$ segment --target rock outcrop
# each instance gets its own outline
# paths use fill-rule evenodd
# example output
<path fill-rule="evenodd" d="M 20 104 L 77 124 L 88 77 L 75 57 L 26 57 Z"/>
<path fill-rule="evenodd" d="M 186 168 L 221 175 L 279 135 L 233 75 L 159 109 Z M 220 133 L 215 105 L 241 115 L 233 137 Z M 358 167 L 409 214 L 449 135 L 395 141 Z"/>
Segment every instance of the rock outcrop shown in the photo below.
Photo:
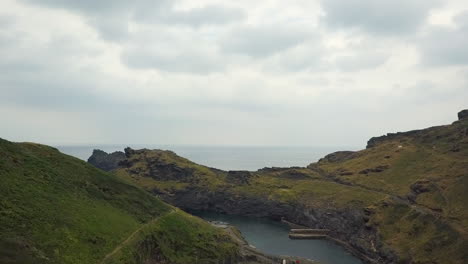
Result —
<path fill-rule="evenodd" d="M 126 159 L 126 157 L 124 153 L 120 151 L 117 151 L 109 154 L 101 150 L 97 149 L 95 149 L 90 157 L 89 156 L 88 163 L 89 163 L 96 167 L 101 169 L 105 171 L 111 171 L 118 168 L 120 162 Z"/>
<path fill-rule="evenodd" d="M 251 172 L 247 171 L 228 171 L 226 178 L 229 183 L 238 184 L 249 184 L 250 179 L 252 176 Z"/>
<path fill-rule="evenodd" d="M 468 119 L 468 109 L 467 109 L 460 111 L 458 114 L 458 119 L 460 120 L 464 120 Z"/>
<path fill-rule="evenodd" d="M 350 159 L 356 156 L 356 152 L 352 151 L 338 151 L 327 155 L 318 161 L 321 162 L 325 162 L 323 161 L 332 162 L 342 162 L 346 160 Z"/>

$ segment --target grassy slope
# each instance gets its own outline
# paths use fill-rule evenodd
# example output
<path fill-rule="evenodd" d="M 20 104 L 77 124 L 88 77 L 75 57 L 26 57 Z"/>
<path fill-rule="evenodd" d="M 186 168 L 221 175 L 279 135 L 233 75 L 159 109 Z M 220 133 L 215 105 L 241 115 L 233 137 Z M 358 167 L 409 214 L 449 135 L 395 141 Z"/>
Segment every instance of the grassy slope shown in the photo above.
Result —
<path fill-rule="evenodd" d="M 0 263 L 100 263 L 104 257 L 136 230 L 142 227 L 142 232 L 138 232 L 131 243 L 122 246 L 122 251 L 108 259 L 107 263 L 134 263 L 155 254 L 171 263 L 185 263 L 199 259 L 205 259 L 206 264 L 236 253 L 236 246 L 228 240 L 225 234 L 206 223 L 180 212 L 170 214 L 173 208 L 145 192 L 91 166 L 75 158 L 62 154 L 55 149 L 47 146 L 29 143 L 13 143 L 0 139 Z M 145 244 L 147 250 L 141 250 Z M 158 221 L 151 220 L 160 217 Z"/>
<path fill-rule="evenodd" d="M 249 185 L 240 185 L 229 183 L 226 179 L 226 172 L 209 168 L 192 162 L 169 151 L 153 150 L 133 154 L 129 159 L 132 164 L 129 168 L 115 169 L 115 174 L 121 178 L 129 181 L 149 191 L 165 192 L 170 193 L 195 186 L 212 191 L 226 188 L 233 193 L 241 193 L 247 195 L 257 195 L 287 202 L 295 202 L 299 199 L 312 205 L 316 205 L 333 203 L 337 206 L 366 206 L 383 199 L 388 195 L 356 187 L 345 186 L 325 179 L 314 171 L 306 168 L 285 169 L 280 172 L 254 172 Z M 191 176 L 177 180 L 160 179 L 152 176 L 151 168 L 152 164 L 164 164 L 170 167 L 182 168 L 191 171 Z M 302 177 L 298 179 L 286 176 L 292 173 L 300 173 Z M 336 199 L 336 193 L 340 193 L 340 199 Z"/>
<path fill-rule="evenodd" d="M 352 159 L 336 162 L 322 161 L 307 168 L 295 168 L 280 170 L 267 170 L 254 172 L 249 184 L 243 185 L 233 184 L 226 181 L 226 172 L 215 171 L 209 172 L 208 168 L 188 161 L 170 152 L 152 151 L 153 160 L 144 160 L 142 154 L 131 157 L 140 162 L 140 171 L 129 169 L 120 169 L 115 172 L 122 178 L 128 179 L 150 191 L 156 189 L 160 192 L 172 192 L 195 185 L 212 190 L 221 187 L 234 195 L 259 196 L 294 204 L 298 203 L 310 206 L 323 206 L 339 208 L 366 208 L 372 212 L 369 223 L 377 229 L 383 241 L 397 252 L 402 259 L 402 263 L 410 259 L 415 263 L 468 263 L 468 234 L 468 121 L 464 120 L 451 125 L 427 129 L 415 134 L 404 134 L 386 139 L 375 146 L 356 153 Z M 194 177 L 180 181 L 156 179 L 148 176 L 150 162 L 159 162 L 193 170 Z M 411 186 L 418 183 L 424 184 L 425 191 L 414 196 L 414 202 L 406 198 L 412 193 Z M 380 172 L 359 173 L 364 170 L 376 168 L 380 166 L 388 167 Z"/>
<path fill-rule="evenodd" d="M 460 121 L 448 126 L 437 127 L 423 130 L 414 135 L 402 135 L 394 138 L 390 138 L 371 148 L 361 151 L 354 158 L 341 162 L 319 162 L 318 167 L 330 175 L 338 177 L 340 181 L 387 193 L 404 198 L 412 192 L 411 186 L 422 183 L 426 190 L 418 194 L 412 203 L 406 204 L 391 202 L 385 206 L 377 205 L 371 222 L 377 226 L 384 241 L 398 251 L 400 255 L 407 259 L 411 258 L 417 263 L 430 263 L 434 260 L 438 263 L 466 263 L 468 259 L 468 187 L 468 138 L 466 134 L 468 127 L 468 121 Z M 366 169 L 379 166 L 389 166 L 382 172 L 373 172 L 366 174 L 358 173 Z M 344 171 L 352 175 L 337 176 Z M 458 146 L 459 150 L 453 151 Z"/>

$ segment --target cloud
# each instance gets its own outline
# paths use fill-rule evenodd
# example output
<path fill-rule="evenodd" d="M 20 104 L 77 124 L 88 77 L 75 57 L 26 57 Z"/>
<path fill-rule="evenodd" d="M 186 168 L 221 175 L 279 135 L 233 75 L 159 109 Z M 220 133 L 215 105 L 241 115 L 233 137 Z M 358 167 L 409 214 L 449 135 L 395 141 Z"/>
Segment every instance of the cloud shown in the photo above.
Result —
<path fill-rule="evenodd" d="M 465 11 L 455 17 L 454 21 L 456 24 L 455 28 L 443 27 L 432 28 L 421 40 L 419 44 L 422 58 L 421 64 L 431 66 L 468 65 L 468 54 L 467 50 L 468 44 L 468 11 Z"/>
<path fill-rule="evenodd" d="M 134 1 L 112 0 L 93 1 L 89 0 L 80 1 L 68 0 L 22 0 L 43 7 L 58 8 L 77 13 L 85 17 L 90 25 L 94 27 L 101 35 L 106 40 L 118 41 L 123 39 L 128 36 L 130 23 L 151 24 L 184 25 L 192 27 L 199 27 L 205 25 L 220 25 L 244 19 L 246 15 L 242 9 L 216 5 L 209 5 L 183 10 L 175 9 L 176 1 L 164 0 L 152 1 L 154 0 L 138 0 Z"/>
<path fill-rule="evenodd" d="M 436 6 L 438 2 L 437 0 L 396 0 L 392 1 L 382 0 L 348 0 L 344 1 L 338 0 L 321 0 L 322 7 L 326 15 L 323 20 L 329 27 L 337 29 L 347 29 L 352 28 L 359 29 L 371 34 L 384 35 L 395 35 L 406 34 L 414 32 L 422 25 L 428 15 L 430 9 Z"/>
<path fill-rule="evenodd" d="M 358 71 L 371 69 L 374 70 L 378 67 L 382 65 L 387 61 L 389 56 L 385 54 L 377 52 L 356 52 L 355 54 L 349 55 L 340 56 L 335 59 L 335 64 L 340 70 L 348 72 Z"/>
<path fill-rule="evenodd" d="M 436 113 L 440 122 L 451 122 L 459 108 L 466 107 L 467 87 L 465 51 L 466 15 L 457 16 L 452 24 L 435 26 L 432 19 L 426 19 L 435 1 L 343 1 L 329 0 L 283 2 L 279 1 L 145 0 L 136 1 L 110 0 L 97 1 L 53 0 L 3 0 L 0 18 L 0 113 L 8 121 L 0 123 L 0 131 L 7 131 L 2 137 L 46 143 L 111 143 L 134 142 L 146 144 L 156 143 L 221 144 L 308 145 L 365 144 L 368 137 L 395 129 L 402 130 L 437 124 L 427 112 Z M 464 1 L 448 0 L 457 4 L 433 11 L 445 17 L 467 5 Z M 423 65 L 439 67 L 417 67 L 420 57 Z M 344 126 L 347 130 L 346 137 L 341 133 Z M 427 119 L 417 119 L 422 114 Z"/>
<path fill-rule="evenodd" d="M 323 47 L 321 38 L 318 34 L 315 38 L 311 38 L 297 46 L 290 48 L 271 57 L 266 59 L 262 64 L 264 70 L 275 72 L 278 74 L 282 74 L 285 72 L 291 73 L 296 72 L 302 72 L 306 71 L 313 72 L 322 72 L 329 69 L 330 65 L 326 60 L 327 49 Z"/>
<path fill-rule="evenodd" d="M 247 25 L 245 26 L 237 27 L 228 32 L 225 37 L 221 41 L 221 48 L 226 52 L 250 56 L 251 57 L 261 58 L 270 56 L 283 51 L 300 44 L 309 38 L 313 36 L 312 32 L 300 28 L 280 25 L 264 25 L 252 26 Z"/>
<path fill-rule="evenodd" d="M 122 61 L 128 66 L 135 69 L 152 69 L 170 72 L 181 73 L 208 74 L 209 73 L 223 71 L 226 64 L 216 55 L 205 49 L 187 49 L 175 51 L 159 50 L 158 48 L 146 47 L 134 47 L 126 50 L 122 55 Z"/>
<path fill-rule="evenodd" d="M 168 24 L 176 24 L 189 25 L 195 27 L 199 27 L 204 25 L 208 25 L 212 24 L 221 25 L 240 20 L 244 19 L 246 15 L 242 9 L 236 8 L 229 8 L 224 6 L 216 5 L 206 5 L 208 6 L 199 7 L 187 10 L 174 10 L 170 12 L 166 12 L 157 16 L 151 19 L 155 20 L 153 21 L 162 22 Z"/>

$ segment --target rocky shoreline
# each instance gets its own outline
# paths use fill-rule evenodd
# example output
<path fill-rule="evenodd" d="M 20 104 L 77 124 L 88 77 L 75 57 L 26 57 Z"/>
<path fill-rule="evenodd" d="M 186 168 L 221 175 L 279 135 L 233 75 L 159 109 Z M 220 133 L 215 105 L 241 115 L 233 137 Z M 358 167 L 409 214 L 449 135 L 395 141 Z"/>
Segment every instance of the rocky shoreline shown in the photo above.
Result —
<path fill-rule="evenodd" d="M 125 158 L 120 154 L 109 155 L 109 161 L 97 150 L 99 164 L 113 165 L 112 171 L 118 176 L 130 181 L 175 206 L 188 211 L 209 211 L 226 214 L 269 218 L 278 221 L 286 221 L 309 228 L 329 230 L 328 237 L 368 264 L 419 263 L 465 263 L 468 241 L 466 230 L 466 185 L 466 158 L 468 154 L 468 110 L 463 110 L 454 124 L 400 133 L 395 133 L 370 139 L 367 148 L 358 152 L 343 151 L 330 154 L 306 167 L 276 168 L 266 168 L 256 171 L 224 171 L 200 165 L 178 156 L 170 151 L 125 148 Z"/>
<path fill-rule="evenodd" d="M 211 190 L 190 185 L 182 190 L 163 191 L 154 187 L 151 192 L 166 202 L 186 211 L 208 211 L 233 215 L 269 218 L 275 221 L 283 220 L 309 228 L 329 229 L 328 239 L 336 243 L 364 262 L 370 264 L 380 263 L 385 264 L 395 263 L 397 258 L 393 252 L 384 246 L 378 237 L 376 230 L 366 222 L 369 212 L 361 208 L 351 209 L 347 208 L 341 209 L 331 207 L 305 207 L 300 204 L 293 204 L 276 201 L 260 196 L 250 195 L 240 195 L 234 192 L 228 187 L 216 190 Z M 167 164 L 155 162 L 156 169 L 152 170 L 151 174 L 157 174 L 165 180 L 174 179 L 181 181 L 190 177 L 193 172 L 184 168 L 179 168 L 173 164 Z M 234 185 L 248 184 L 253 172 L 244 171 L 225 171 L 227 181 Z M 115 155 L 109 154 L 109 162 L 103 157 L 101 151 L 95 151 L 99 156 L 100 163 L 106 164 L 116 164 Z M 127 159 L 118 158 L 118 167 L 132 167 L 133 163 Z M 128 157 L 147 150 L 135 150 L 128 148 L 124 151 Z M 281 172 L 286 169 L 278 168 L 266 168 L 259 171 L 272 171 Z M 287 177 L 303 177 L 297 173 L 292 173 Z M 132 173 L 140 173 L 132 169 Z M 90 161 L 96 160 L 91 156 Z M 224 172 L 219 170 L 215 172 Z"/>
<path fill-rule="evenodd" d="M 222 192 L 208 193 L 202 190 L 193 189 L 189 191 L 176 192 L 169 195 L 162 193 L 154 193 L 165 201 L 187 211 L 208 211 L 233 215 L 238 215 L 256 217 L 266 217 L 272 220 L 277 221 L 285 220 L 292 223 L 309 228 L 329 229 L 328 239 L 343 247 L 349 252 L 363 261 L 368 264 L 385 263 L 396 263 L 396 256 L 389 250 L 382 245 L 378 238 L 376 231 L 371 227 L 365 225 L 366 213 L 361 210 L 347 210 L 341 211 L 332 209 L 312 208 L 303 208 L 291 205 L 278 203 L 270 200 L 244 197 L 236 197 L 233 195 Z"/>

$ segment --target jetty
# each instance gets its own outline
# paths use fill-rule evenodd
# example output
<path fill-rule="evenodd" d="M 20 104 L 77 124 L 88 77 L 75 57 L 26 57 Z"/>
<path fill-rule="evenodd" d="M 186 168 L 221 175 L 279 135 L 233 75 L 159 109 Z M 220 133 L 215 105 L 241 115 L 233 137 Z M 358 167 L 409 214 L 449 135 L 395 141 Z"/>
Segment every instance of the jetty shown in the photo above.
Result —
<path fill-rule="evenodd" d="M 289 234 L 289 238 L 294 239 L 326 239 L 330 230 L 326 229 L 291 229 Z"/>

